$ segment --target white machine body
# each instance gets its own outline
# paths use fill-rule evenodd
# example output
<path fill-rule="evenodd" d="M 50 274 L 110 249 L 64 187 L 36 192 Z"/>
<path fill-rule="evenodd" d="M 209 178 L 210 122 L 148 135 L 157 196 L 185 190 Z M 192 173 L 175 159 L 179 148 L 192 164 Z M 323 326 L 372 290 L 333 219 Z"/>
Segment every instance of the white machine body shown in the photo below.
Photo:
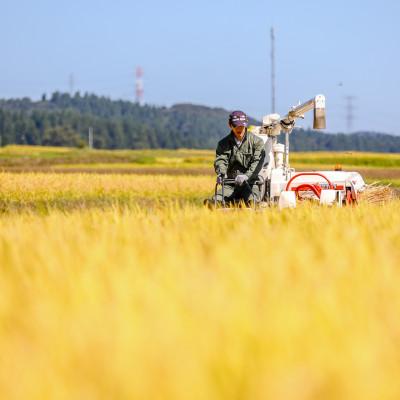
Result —
<path fill-rule="evenodd" d="M 325 114 L 325 97 L 321 94 L 312 99 L 291 109 L 286 116 L 281 118 L 278 113 L 265 116 L 261 127 L 252 127 L 251 131 L 263 140 L 266 155 L 263 167 L 259 175 L 267 184 L 267 189 L 264 200 L 271 204 L 278 204 L 279 208 L 292 208 L 296 206 L 296 200 L 306 198 L 316 200 L 322 205 L 339 205 L 356 203 L 358 194 L 364 190 L 366 185 L 360 174 L 354 171 L 319 171 L 297 172 L 289 165 L 289 137 L 294 127 L 296 119 L 303 118 L 306 111 L 314 110 L 314 129 L 322 129 L 326 127 Z M 285 144 L 278 143 L 277 138 L 283 130 L 285 134 Z"/>

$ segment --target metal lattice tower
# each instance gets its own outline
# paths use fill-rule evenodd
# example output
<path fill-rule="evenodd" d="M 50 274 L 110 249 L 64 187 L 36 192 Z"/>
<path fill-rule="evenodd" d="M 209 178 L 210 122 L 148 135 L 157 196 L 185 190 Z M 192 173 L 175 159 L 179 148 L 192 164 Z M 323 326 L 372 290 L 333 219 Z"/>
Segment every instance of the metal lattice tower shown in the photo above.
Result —
<path fill-rule="evenodd" d="M 144 89 L 143 80 L 143 70 L 139 65 L 136 69 L 136 73 L 135 92 L 135 99 L 137 103 L 142 104 L 143 100 Z"/>
<path fill-rule="evenodd" d="M 72 72 L 69 76 L 68 83 L 69 88 L 70 96 L 73 96 L 74 94 L 75 78 L 73 73 Z"/>

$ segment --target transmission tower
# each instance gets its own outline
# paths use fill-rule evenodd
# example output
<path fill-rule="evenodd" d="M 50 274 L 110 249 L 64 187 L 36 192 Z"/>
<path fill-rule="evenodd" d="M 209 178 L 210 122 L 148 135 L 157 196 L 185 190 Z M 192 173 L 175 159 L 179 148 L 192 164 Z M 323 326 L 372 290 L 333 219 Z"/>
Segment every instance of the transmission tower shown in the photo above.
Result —
<path fill-rule="evenodd" d="M 271 45 L 271 54 L 270 52 L 271 60 L 271 112 L 275 114 L 275 40 L 274 29 L 275 28 L 271 27 L 270 35 Z"/>
<path fill-rule="evenodd" d="M 68 80 L 69 92 L 72 97 L 74 93 L 75 80 L 74 75 L 72 72 L 69 76 Z"/>
<path fill-rule="evenodd" d="M 142 104 L 143 100 L 144 89 L 143 80 L 143 70 L 139 65 L 136 69 L 136 73 L 135 92 L 135 99 L 137 103 Z"/>
<path fill-rule="evenodd" d="M 354 115 L 354 104 L 355 96 L 349 95 L 345 97 L 346 101 L 346 120 L 347 132 L 351 132 L 353 128 L 353 122 L 355 118 Z"/>

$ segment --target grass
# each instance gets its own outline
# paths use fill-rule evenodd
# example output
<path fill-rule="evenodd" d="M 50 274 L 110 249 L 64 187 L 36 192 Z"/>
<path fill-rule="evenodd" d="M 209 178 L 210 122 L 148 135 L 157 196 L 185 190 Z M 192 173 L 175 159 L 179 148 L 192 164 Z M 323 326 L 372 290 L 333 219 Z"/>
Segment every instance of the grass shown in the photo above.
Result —
<path fill-rule="evenodd" d="M 400 179 L 387 179 L 383 178 L 378 180 L 379 184 L 385 185 L 389 185 L 395 188 L 400 188 Z M 377 180 L 369 179 L 368 178 L 367 183 L 373 183 Z"/>
<path fill-rule="evenodd" d="M 153 165 L 176 165 L 180 166 L 185 164 L 196 165 L 209 165 L 214 160 L 214 150 L 190 150 L 186 149 L 172 150 L 94 150 L 56 147 L 22 146 L 10 145 L 0 149 L 0 166 L 10 166 L 23 164 L 28 165 L 87 164 L 97 164 L 101 163 L 114 164 L 127 163 Z M 332 169 L 337 163 L 346 166 L 370 167 L 383 168 L 400 168 L 400 154 L 349 152 L 292 152 L 291 161 L 294 167 L 301 166 L 328 166 Z"/>
<path fill-rule="evenodd" d="M 294 166 L 302 164 L 305 165 L 328 165 L 332 167 L 337 164 L 340 164 L 347 167 L 352 166 L 372 167 L 379 168 L 400 168 L 400 154 L 396 153 L 378 153 L 356 152 L 295 152 L 291 154 L 291 162 Z"/>
<path fill-rule="evenodd" d="M 398 227 L 400 223 L 399 201 L 385 207 L 321 208 L 307 206 L 285 211 L 219 213 L 188 205 L 181 207 L 169 205 L 148 211 L 143 209 L 67 212 L 54 211 L 47 216 L 24 214 L 3 216 L 0 220 L 0 339 L 3 366 L 0 370 L 0 397 L 9 399 L 34 398 L 197 399 L 394 399 L 400 396 L 399 374 L 398 319 L 400 304 L 398 293 L 400 245 Z"/>
<path fill-rule="evenodd" d="M 10 145 L 0 148 L 0 167 L 8 167 L 24 165 L 25 167 L 32 166 L 51 166 L 61 164 L 88 164 L 105 163 L 110 164 L 117 163 L 128 163 L 152 165 L 179 164 L 183 163 L 198 164 L 203 164 L 213 160 L 213 152 L 206 150 L 189 150 L 185 149 L 173 150 L 97 150 L 56 147 L 24 146 Z"/>

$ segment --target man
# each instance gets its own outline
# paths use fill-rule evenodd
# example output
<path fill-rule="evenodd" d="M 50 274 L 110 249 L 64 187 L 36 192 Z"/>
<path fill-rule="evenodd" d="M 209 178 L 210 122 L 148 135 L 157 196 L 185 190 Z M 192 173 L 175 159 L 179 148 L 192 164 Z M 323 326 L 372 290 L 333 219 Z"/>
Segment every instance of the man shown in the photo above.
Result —
<path fill-rule="evenodd" d="M 230 134 L 224 138 L 218 143 L 216 151 L 216 158 L 214 164 L 215 171 L 217 174 L 217 180 L 220 184 L 224 178 L 234 179 L 234 184 L 225 184 L 224 189 L 224 198 L 227 203 L 236 203 L 242 201 L 246 203 L 252 200 L 254 195 L 256 200 L 259 200 L 259 187 L 254 183 L 258 180 L 258 175 L 263 165 L 265 153 L 263 140 L 247 130 L 248 126 L 248 117 L 243 111 L 234 111 L 229 116 L 228 126 L 231 130 Z M 222 202 L 222 194 L 220 189 L 217 194 L 217 201 Z"/>

